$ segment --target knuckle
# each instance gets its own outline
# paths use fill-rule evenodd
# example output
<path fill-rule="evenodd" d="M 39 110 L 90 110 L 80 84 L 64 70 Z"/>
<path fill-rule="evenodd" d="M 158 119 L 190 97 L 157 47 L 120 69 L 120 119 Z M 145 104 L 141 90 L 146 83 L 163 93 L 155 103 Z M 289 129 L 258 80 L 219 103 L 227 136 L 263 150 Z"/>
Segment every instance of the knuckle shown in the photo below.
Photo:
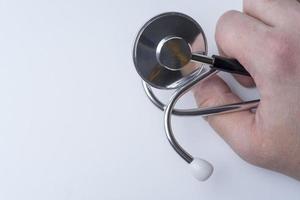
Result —
<path fill-rule="evenodd" d="M 234 31 L 229 31 L 227 30 L 235 28 L 236 22 L 238 17 L 240 17 L 240 12 L 235 10 L 231 10 L 226 12 L 218 19 L 216 27 L 215 38 L 218 44 L 219 43 L 222 41 L 225 42 L 223 41 L 229 40 L 227 39 L 232 37 L 229 35 L 234 33 Z"/>
<path fill-rule="evenodd" d="M 230 10 L 226 12 L 222 15 L 221 16 L 218 21 L 217 24 L 217 26 L 221 26 L 226 23 L 232 21 L 232 19 L 236 17 L 238 15 L 240 15 L 240 12 L 235 10 Z"/>
<path fill-rule="evenodd" d="M 225 18 L 229 17 L 229 19 L 233 16 L 238 15 L 236 14 L 240 14 L 240 12 L 236 10 L 228 10 L 230 11 L 226 11 L 220 18 Z"/>

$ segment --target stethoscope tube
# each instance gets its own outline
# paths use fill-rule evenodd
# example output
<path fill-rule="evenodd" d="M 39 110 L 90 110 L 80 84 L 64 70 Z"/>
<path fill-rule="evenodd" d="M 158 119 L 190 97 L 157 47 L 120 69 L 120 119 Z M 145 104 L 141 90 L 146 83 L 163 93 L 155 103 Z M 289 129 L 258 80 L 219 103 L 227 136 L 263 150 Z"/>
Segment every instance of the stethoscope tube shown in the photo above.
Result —
<path fill-rule="evenodd" d="M 174 108 L 171 113 L 176 116 L 200 116 L 205 117 L 218 114 L 223 114 L 240 111 L 249 110 L 257 107 L 260 101 L 261 100 L 253 100 L 251 101 L 243 102 L 231 104 L 227 104 L 227 105 L 205 108 L 185 109 L 178 109 Z M 165 111 L 167 105 L 160 101 L 153 92 L 151 86 L 144 81 L 142 81 L 142 84 L 145 92 L 148 98 L 159 110 L 164 111 Z"/>
<path fill-rule="evenodd" d="M 169 142 L 173 148 L 181 158 L 185 160 L 191 167 L 193 175 L 199 180 L 203 181 L 209 178 L 213 171 L 212 165 L 206 161 L 198 158 L 195 158 L 184 149 L 178 142 L 175 137 L 172 127 L 171 119 L 172 114 L 180 116 L 207 116 L 219 114 L 223 114 L 241 111 L 255 109 L 259 105 L 260 100 L 256 100 L 243 102 L 232 104 L 207 108 L 189 109 L 175 109 L 175 106 L 179 99 L 186 93 L 194 86 L 198 83 L 215 75 L 220 71 L 213 68 L 211 68 L 203 73 L 200 72 L 199 74 L 180 88 L 176 90 L 170 99 L 169 103 L 166 105 L 159 100 L 155 95 L 152 90 L 150 85 L 143 81 L 143 86 L 146 93 L 151 102 L 157 107 L 161 110 L 165 112 L 164 117 L 164 126 L 166 135 Z"/>
<path fill-rule="evenodd" d="M 166 135 L 171 145 L 174 149 L 186 162 L 190 164 L 193 160 L 193 157 L 182 148 L 178 143 L 174 136 L 173 130 L 172 129 L 171 120 L 172 112 L 178 100 L 196 84 L 200 81 L 208 78 L 217 73 L 217 70 L 211 69 L 210 70 L 200 75 L 193 80 L 189 82 L 181 88 L 176 91 L 170 99 L 170 101 L 165 110 L 164 120 L 165 130 Z"/>

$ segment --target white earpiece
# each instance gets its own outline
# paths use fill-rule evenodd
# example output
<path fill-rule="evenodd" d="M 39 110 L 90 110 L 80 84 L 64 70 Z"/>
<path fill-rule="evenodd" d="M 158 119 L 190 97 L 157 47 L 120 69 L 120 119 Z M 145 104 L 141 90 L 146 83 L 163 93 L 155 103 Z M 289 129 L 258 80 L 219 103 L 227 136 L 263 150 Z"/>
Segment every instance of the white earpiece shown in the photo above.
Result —
<path fill-rule="evenodd" d="M 211 164 L 205 160 L 197 158 L 194 158 L 192 162 L 191 162 L 189 166 L 190 166 L 191 172 L 196 179 L 200 181 L 205 181 L 212 175 L 213 171 L 214 168 L 213 168 L 212 164 Z"/>

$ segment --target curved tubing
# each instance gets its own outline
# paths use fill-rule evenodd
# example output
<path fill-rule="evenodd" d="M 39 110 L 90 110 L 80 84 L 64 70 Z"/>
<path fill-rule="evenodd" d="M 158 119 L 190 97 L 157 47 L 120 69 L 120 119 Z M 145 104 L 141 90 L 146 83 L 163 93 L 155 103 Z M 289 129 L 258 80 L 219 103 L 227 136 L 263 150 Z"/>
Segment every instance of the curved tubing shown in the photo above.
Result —
<path fill-rule="evenodd" d="M 172 114 L 178 116 L 208 116 L 218 114 L 222 114 L 246 110 L 253 109 L 257 107 L 260 101 L 261 100 L 251 100 L 253 101 L 249 101 L 231 104 L 220 106 L 205 108 L 185 109 L 175 109 L 175 107 L 172 111 Z M 146 94 L 149 99 L 156 107 L 162 111 L 164 111 L 167 106 L 167 105 L 160 101 L 153 92 L 150 85 L 148 84 L 144 81 L 142 81 L 143 87 Z"/>
<path fill-rule="evenodd" d="M 205 79 L 217 73 L 217 71 L 213 69 L 211 69 L 206 72 L 200 75 L 191 81 L 189 82 L 181 88 L 171 97 L 170 102 L 166 108 L 165 109 L 165 115 L 164 119 L 165 131 L 167 137 L 170 143 L 173 148 L 186 162 L 190 164 L 194 159 L 194 158 L 181 147 L 174 136 L 171 124 L 171 118 L 174 107 L 179 99 L 183 95 L 196 84 L 200 81 Z"/>
<path fill-rule="evenodd" d="M 199 76 L 192 80 L 182 87 L 177 90 L 172 96 L 168 105 L 166 105 L 163 103 L 156 97 L 151 88 L 147 83 L 143 81 L 143 86 L 146 93 L 151 102 L 162 111 L 165 111 L 164 123 L 165 127 L 165 132 L 169 142 L 175 151 L 189 164 L 193 162 L 194 158 L 180 146 L 175 137 L 172 128 L 171 122 L 171 118 L 172 114 L 180 116 L 197 116 L 195 115 L 204 116 L 208 116 L 212 115 L 229 113 L 234 112 L 252 109 L 256 108 L 258 105 L 260 100 L 256 100 L 226 105 L 214 107 L 193 109 L 174 109 L 175 106 L 178 100 L 196 84 L 200 81 L 204 80 L 216 74 L 218 71 L 214 69 L 211 69 L 199 75 Z"/>

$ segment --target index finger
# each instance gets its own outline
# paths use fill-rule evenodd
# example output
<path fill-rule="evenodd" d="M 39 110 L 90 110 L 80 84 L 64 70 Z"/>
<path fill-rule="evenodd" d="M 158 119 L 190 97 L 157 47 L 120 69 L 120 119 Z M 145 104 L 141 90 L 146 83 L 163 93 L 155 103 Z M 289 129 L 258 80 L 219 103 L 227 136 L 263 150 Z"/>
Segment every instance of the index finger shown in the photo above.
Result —
<path fill-rule="evenodd" d="M 267 64 L 265 58 L 264 60 L 264 55 L 267 49 L 266 40 L 272 30 L 272 27 L 268 26 L 260 21 L 252 17 L 238 11 L 229 11 L 222 16 L 219 20 L 216 29 L 216 42 L 219 48 L 228 56 L 235 58 L 244 66 L 254 79 L 258 78 L 264 74 L 264 68 Z"/>

